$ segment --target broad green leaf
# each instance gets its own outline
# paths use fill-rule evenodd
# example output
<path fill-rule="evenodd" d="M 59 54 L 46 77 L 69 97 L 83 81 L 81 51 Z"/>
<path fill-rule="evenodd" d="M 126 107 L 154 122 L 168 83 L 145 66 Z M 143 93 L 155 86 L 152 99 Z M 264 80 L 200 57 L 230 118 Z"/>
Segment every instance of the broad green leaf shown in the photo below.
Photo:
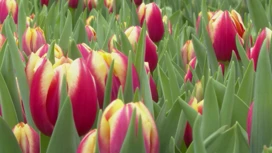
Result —
<path fill-rule="evenodd" d="M 70 37 L 72 34 L 72 19 L 70 11 L 68 11 L 68 14 L 63 28 L 60 38 L 59 45 L 62 49 L 64 53 L 64 55 L 66 55 L 68 51 L 69 45 L 68 46 L 70 38 Z"/>
<path fill-rule="evenodd" d="M 120 28 L 120 33 L 121 47 L 122 52 L 127 55 L 129 54 L 129 51 L 134 51 L 132 49 L 132 45 L 131 45 L 129 40 L 128 39 L 128 38 L 123 31 L 122 32 Z M 136 45 L 135 43 L 134 45 Z"/>
<path fill-rule="evenodd" d="M 205 56 L 206 53 L 205 52 L 206 48 L 205 47 L 196 37 L 197 36 L 192 35 L 192 40 L 194 48 L 194 49 L 197 59 L 198 62 L 203 73 L 203 71 L 204 67 L 202 67 L 202 65 L 204 66 L 205 61 L 206 57 L 205 59 L 206 54 Z"/>
<path fill-rule="evenodd" d="M 163 71 L 162 69 L 158 68 L 156 69 L 158 69 L 159 79 L 162 89 L 162 91 L 165 103 L 166 103 L 167 109 L 168 110 L 170 109 L 173 104 L 172 101 L 173 103 L 173 99 L 171 91 L 170 81 L 169 79 Z"/>
<path fill-rule="evenodd" d="M 87 45 L 88 41 L 88 37 L 86 32 L 84 23 L 82 19 L 80 18 L 77 22 L 77 23 L 75 27 L 74 34 L 73 32 L 73 37 L 76 43 L 78 44 L 82 43 L 86 43 Z"/>
<path fill-rule="evenodd" d="M 269 23 L 266 15 L 265 10 L 260 1 L 252 0 L 247 0 L 247 5 L 251 19 L 253 22 L 255 29 L 255 31 L 260 31 L 258 30 L 262 29 L 266 27 L 269 27 L 270 24 Z"/>
<path fill-rule="evenodd" d="M 146 30 L 146 26 L 144 23 L 144 26 L 142 28 L 139 40 L 138 39 L 138 43 L 136 51 L 136 57 L 134 63 L 137 70 L 139 76 L 141 76 L 142 71 L 143 73 L 142 69 L 144 69 L 144 60 L 145 50 L 145 46 Z"/>
<path fill-rule="evenodd" d="M 235 66 L 233 62 L 232 61 L 230 72 L 230 77 L 229 77 L 227 86 L 222 105 L 220 112 L 220 120 L 221 126 L 226 125 L 231 125 L 231 121 L 233 109 L 234 103 L 235 85 Z"/>
<path fill-rule="evenodd" d="M 201 115 L 197 115 L 197 116 L 194 123 L 193 130 L 193 134 L 194 148 L 195 152 L 200 153 L 205 153 L 207 152 L 204 145 L 203 140 L 202 134 L 201 131 L 202 118 Z"/>
<path fill-rule="evenodd" d="M 47 150 L 50 139 L 51 138 L 47 136 L 40 132 L 40 153 L 46 153 L 46 149 Z"/>
<path fill-rule="evenodd" d="M 186 120 L 187 122 L 184 112 L 181 112 L 178 123 L 176 130 L 177 129 L 175 136 L 175 143 L 177 146 L 181 146 L 182 145 L 183 137 L 186 125 Z"/>
<path fill-rule="evenodd" d="M 217 102 L 217 98 L 214 89 L 213 84 L 213 80 L 214 79 L 210 78 L 207 84 L 205 91 L 203 108 L 202 127 L 203 138 L 205 139 L 206 138 L 220 127 L 219 114 L 219 107 Z M 212 125 L 214 126 L 209 126 Z"/>
<path fill-rule="evenodd" d="M 18 15 L 18 37 L 19 43 L 19 47 L 22 51 L 22 37 L 26 28 L 26 19 L 25 6 L 24 6 L 26 2 L 25 3 L 22 1 L 21 0 L 19 4 Z"/>
<path fill-rule="evenodd" d="M 249 65 L 249 60 L 246 54 L 246 52 L 243 47 L 241 43 L 240 42 L 239 37 L 240 36 L 236 35 L 236 44 L 238 52 L 244 67 L 247 67 L 248 63 Z"/>
<path fill-rule="evenodd" d="M 82 56 L 79 50 L 78 50 L 76 42 L 72 39 L 70 39 L 69 44 L 68 53 L 68 57 L 69 57 L 74 60 L 78 58 L 82 57 Z"/>
<path fill-rule="evenodd" d="M 55 41 L 51 41 L 53 42 L 51 43 L 49 48 L 48 49 L 47 55 L 46 56 L 48 60 L 52 63 L 52 66 L 55 62 Z"/>
<path fill-rule="evenodd" d="M 0 141 L 0 152 L 3 153 L 21 153 L 21 150 L 15 137 L 11 129 L 7 123 L 6 123 L 2 117 L 0 117 L 0 136 L 1 134 Z"/>
<path fill-rule="evenodd" d="M 11 52 L 12 56 L 12 61 L 13 67 L 16 73 L 15 73 L 18 80 L 18 83 L 21 95 L 22 98 L 25 111 L 26 117 L 27 120 L 29 125 L 35 129 L 36 129 L 36 127 L 32 119 L 31 112 L 30 114 L 29 99 L 29 88 L 25 72 L 25 67 L 23 62 L 22 61 L 15 41 L 10 27 L 8 25 L 6 29 L 5 28 L 8 43 L 9 45 L 9 51 Z M 10 16 L 6 21 L 11 20 Z"/>
<path fill-rule="evenodd" d="M 75 153 L 77 149 L 77 147 L 79 143 L 79 139 L 74 122 L 73 118 L 72 105 L 68 96 L 63 106 L 59 115 L 55 126 L 47 149 L 47 153 L 58 153 L 62 152 L 69 153 Z"/>
<path fill-rule="evenodd" d="M 130 119 L 130 123 L 127 131 L 126 136 L 124 140 L 121 148 L 120 153 L 129 153 L 127 152 L 134 153 L 144 153 L 146 152 L 145 147 L 144 141 L 144 137 L 142 129 L 142 121 L 140 116 L 138 123 L 138 125 L 136 128 L 136 121 L 135 123 L 136 117 L 136 112 L 135 108 Z M 137 130 L 137 135 L 136 133 Z"/>
<path fill-rule="evenodd" d="M 125 103 L 129 103 L 129 102 L 133 101 L 133 97 L 134 93 L 133 92 L 133 81 L 135 81 L 133 77 L 132 70 L 132 65 L 133 67 L 132 62 L 133 62 L 132 59 L 132 55 L 130 50 L 128 58 L 127 72 L 126 75 L 126 81 L 124 91 L 124 99 Z"/>
<path fill-rule="evenodd" d="M 263 146 L 266 145 L 270 145 L 272 139 L 271 135 L 272 135 L 271 131 L 272 127 L 272 120 L 270 119 L 272 116 L 271 107 L 272 109 L 272 96 L 268 91 L 272 91 L 272 79 L 271 81 L 272 76 L 271 71 L 270 62 L 268 54 L 266 47 L 267 43 L 266 39 L 262 46 L 258 60 L 255 80 L 254 101 L 254 105 L 253 109 L 252 120 L 251 137 L 250 144 L 250 152 L 253 153 L 260 152 L 263 150 Z"/>
<path fill-rule="evenodd" d="M 104 109 L 110 104 L 111 100 L 111 94 L 112 84 L 113 72 L 114 64 L 114 60 L 113 60 L 110 66 L 110 67 L 107 77 L 105 90 L 104 94 L 103 109 Z"/>
<path fill-rule="evenodd" d="M 180 98 L 178 99 L 180 100 L 178 100 L 181 106 L 182 110 L 183 110 L 186 117 L 188 121 L 192 128 L 194 126 L 195 120 L 198 114 L 198 112 L 188 104 Z"/>

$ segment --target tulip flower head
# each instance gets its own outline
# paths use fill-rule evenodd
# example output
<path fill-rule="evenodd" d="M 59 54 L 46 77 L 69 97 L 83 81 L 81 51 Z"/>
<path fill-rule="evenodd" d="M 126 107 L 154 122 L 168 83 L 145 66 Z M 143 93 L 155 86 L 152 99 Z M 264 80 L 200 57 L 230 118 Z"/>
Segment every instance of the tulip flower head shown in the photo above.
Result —
<path fill-rule="evenodd" d="M 151 40 L 155 42 L 159 42 L 162 38 L 164 34 L 164 27 L 163 20 L 160 9 L 157 5 L 157 4 L 153 2 L 146 5 L 143 2 L 138 8 L 138 18 L 140 22 L 141 26 L 146 20 L 147 29 L 149 36 L 151 39 Z"/>
<path fill-rule="evenodd" d="M 66 76 L 66 79 L 68 95 L 72 103 L 73 115 L 77 131 L 80 136 L 85 134 L 89 131 L 93 124 L 96 116 L 97 106 L 97 96 L 95 83 L 92 75 L 88 69 L 86 65 L 84 60 L 80 58 L 73 61 L 64 57 L 63 57 L 58 60 L 53 64 L 47 59 L 44 57 L 40 58 L 37 54 L 32 53 L 27 64 L 26 72 L 30 86 L 30 108 L 31 112 L 34 122 L 39 130 L 46 135 L 49 136 L 51 135 L 58 116 L 59 107 L 60 99 L 61 86 L 63 81 L 63 77 Z"/>
<path fill-rule="evenodd" d="M 45 44 L 43 45 L 37 50 L 36 54 L 40 57 L 45 57 L 47 54 L 50 47 L 50 46 L 49 44 Z M 54 55 L 56 59 L 62 59 L 60 58 L 64 56 L 64 54 L 62 50 L 59 45 L 55 44 L 54 47 Z"/>
<path fill-rule="evenodd" d="M 22 151 L 22 153 L 39 153 L 40 151 L 39 134 L 31 127 L 29 125 L 22 122 L 20 123 L 19 123 L 13 128 L 13 132 L 15 136 Z"/>
<path fill-rule="evenodd" d="M 159 139 L 157 130 L 156 125 L 152 116 L 146 106 L 141 102 L 132 103 L 124 104 L 121 100 L 117 99 L 110 104 L 105 110 L 102 115 L 97 135 L 98 137 L 98 144 L 100 152 L 107 153 L 111 153 L 120 152 L 122 145 L 128 130 L 128 128 L 132 118 L 133 110 L 136 110 L 136 115 L 135 124 L 142 127 L 144 142 L 146 153 L 159 153 Z M 142 125 L 138 125 L 138 122 L 141 117 Z M 135 136 L 142 133 L 138 133 L 135 130 Z"/>
<path fill-rule="evenodd" d="M 138 5 L 142 4 L 142 0 L 131 0 L 135 2 L 134 3 L 138 6 Z"/>
<path fill-rule="evenodd" d="M 212 17 L 209 22 L 208 26 L 208 30 L 213 46 L 217 60 L 222 61 L 229 61 L 231 58 L 233 49 L 238 59 L 240 59 L 236 46 L 236 35 L 238 35 L 241 44 L 242 43 L 243 44 L 244 25 L 239 14 L 235 11 L 227 12 L 229 11 L 217 11 Z"/>
<path fill-rule="evenodd" d="M 41 5 L 44 5 L 48 6 L 49 0 L 40 0 Z"/>
<path fill-rule="evenodd" d="M 189 67 L 192 67 L 192 69 L 195 69 L 196 63 L 197 61 L 195 56 L 189 63 L 189 65 L 187 69 L 187 72 L 184 78 L 184 80 L 185 82 L 190 81 L 191 82 L 193 78 L 193 75 Z"/>
<path fill-rule="evenodd" d="M 68 3 L 69 7 L 73 8 L 77 8 L 78 2 L 78 0 L 68 0 Z"/>
<path fill-rule="evenodd" d="M 255 44 L 250 50 L 248 54 L 248 57 L 253 60 L 255 71 L 257 67 L 257 65 L 258 59 L 261 48 L 266 38 L 267 45 L 267 49 L 271 48 L 270 47 L 270 43 L 271 41 L 272 31 L 270 29 L 266 28 L 264 28 L 258 36 L 256 40 Z"/>
<path fill-rule="evenodd" d="M 84 0 L 84 5 L 87 6 L 88 9 L 91 10 L 93 9 L 91 8 L 96 8 L 97 4 L 97 1 L 99 0 Z"/>
<path fill-rule="evenodd" d="M 0 17 L 0 24 L 3 23 L 7 16 L 11 13 L 11 14 L 13 18 L 15 23 L 17 24 L 18 16 L 18 6 L 16 0 L 0 0 L 0 8 L 1 12 Z"/>
<path fill-rule="evenodd" d="M 188 65 L 190 61 L 194 58 L 195 58 L 195 53 L 193 45 L 192 40 L 188 40 L 181 49 L 181 56 L 183 64 L 186 68 L 187 69 L 188 69 Z"/>
<path fill-rule="evenodd" d="M 189 147 L 192 141 L 192 128 L 189 123 L 188 121 L 186 124 L 184 136 L 184 140 L 187 147 Z M 196 98 L 193 98 L 189 101 L 189 105 L 194 109 L 200 114 L 202 115 L 202 112 L 204 100 L 203 100 L 199 102 L 198 103 Z"/>
<path fill-rule="evenodd" d="M 198 34 L 198 30 L 201 22 L 202 17 L 202 13 L 201 11 L 198 15 L 198 17 L 196 23 L 196 31 Z M 207 13 L 208 17 L 208 21 L 210 21 L 210 20 L 215 13 L 215 12 L 208 11 Z"/>
<path fill-rule="evenodd" d="M 116 4 L 115 5 L 116 1 L 117 0 L 104 0 L 104 4 L 107 9 L 108 7 L 109 12 L 113 12 L 113 8 L 114 8 Z"/>
<path fill-rule="evenodd" d="M 77 153 L 95 153 L 96 144 L 97 130 L 95 129 L 93 130 L 91 130 L 88 134 L 87 133 L 81 141 L 77 150 Z"/>
<path fill-rule="evenodd" d="M 158 59 L 157 51 L 157 47 L 153 42 L 148 35 L 146 35 L 145 44 L 145 62 L 148 62 L 150 69 L 153 72 L 157 65 Z M 141 27 L 137 26 L 131 26 L 133 27 L 129 27 L 125 32 L 125 36 L 126 35 L 128 39 L 131 44 L 134 51 L 136 50 L 135 47 L 139 40 L 141 31 Z"/>
<path fill-rule="evenodd" d="M 95 31 L 91 26 L 87 25 L 85 27 L 86 34 L 87 32 L 88 40 L 91 41 L 96 41 L 96 32 Z"/>
<path fill-rule="evenodd" d="M 36 28 L 32 28 L 28 27 L 24 33 L 23 35 L 22 46 L 23 51 L 29 56 L 31 53 L 32 52 L 36 52 L 40 47 L 46 43 L 46 42 L 43 30 L 38 27 Z"/>

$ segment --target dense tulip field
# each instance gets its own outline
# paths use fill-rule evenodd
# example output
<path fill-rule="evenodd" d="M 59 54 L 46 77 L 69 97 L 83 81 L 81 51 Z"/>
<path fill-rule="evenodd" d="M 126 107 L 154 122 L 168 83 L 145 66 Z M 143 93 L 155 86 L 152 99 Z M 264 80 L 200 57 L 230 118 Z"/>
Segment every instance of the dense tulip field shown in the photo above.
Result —
<path fill-rule="evenodd" d="M 272 153 L 272 49 L 271 45 L 272 41 L 272 0 L 267 0 L 0 0 L 0 153 L 198 153 Z"/>

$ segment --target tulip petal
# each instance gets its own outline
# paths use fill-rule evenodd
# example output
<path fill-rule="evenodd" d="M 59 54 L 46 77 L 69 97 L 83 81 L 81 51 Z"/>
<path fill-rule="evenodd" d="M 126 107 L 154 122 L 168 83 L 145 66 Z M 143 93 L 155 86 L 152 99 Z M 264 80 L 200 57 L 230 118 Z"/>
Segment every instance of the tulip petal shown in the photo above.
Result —
<path fill-rule="evenodd" d="M 79 135 L 83 135 L 87 133 L 89 131 L 93 124 L 96 117 L 97 105 L 97 97 L 96 88 L 93 77 L 87 68 L 83 60 L 84 59 L 76 59 L 70 66 L 67 71 L 67 72 L 68 94 L 71 100 L 73 109 L 73 114 L 76 127 L 79 134 Z"/>
<path fill-rule="evenodd" d="M 85 135 L 80 144 L 77 150 L 77 153 L 93 153 L 95 152 L 96 144 L 96 136 L 97 130 L 95 129 L 93 130 L 92 130 L 87 134 Z"/>

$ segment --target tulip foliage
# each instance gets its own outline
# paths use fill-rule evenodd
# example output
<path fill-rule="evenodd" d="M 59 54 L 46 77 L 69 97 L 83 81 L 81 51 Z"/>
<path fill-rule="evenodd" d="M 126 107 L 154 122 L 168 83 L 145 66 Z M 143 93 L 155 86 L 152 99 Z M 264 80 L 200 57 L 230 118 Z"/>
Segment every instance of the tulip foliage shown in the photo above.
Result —
<path fill-rule="evenodd" d="M 242 153 L 272 152 L 272 93 L 272 38 L 272 2 L 264 0 L 229 1 L 213 0 L 192 1 L 184 0 L 55 0 L 0 0 L 0 152 L 17 153 L 129 153 L 229 153 L 233 152 Z"/>

